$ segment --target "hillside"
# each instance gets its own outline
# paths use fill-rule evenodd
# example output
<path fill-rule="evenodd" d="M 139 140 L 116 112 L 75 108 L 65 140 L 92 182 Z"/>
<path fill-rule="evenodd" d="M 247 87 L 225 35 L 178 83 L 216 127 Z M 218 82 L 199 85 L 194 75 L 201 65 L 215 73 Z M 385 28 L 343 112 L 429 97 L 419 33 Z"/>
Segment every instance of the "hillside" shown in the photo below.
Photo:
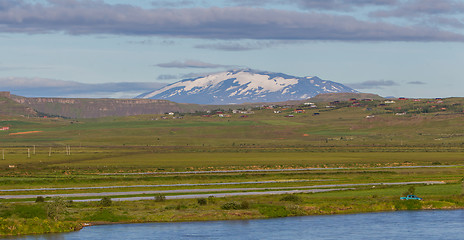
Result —
<path fill-rule="evenodd" d="M 67 98 L 29 98 L 14 96 L 11 98 L 18 104 L 29 107 L 46 115 L 59 116 L 70 118 L 96 118 L 112 116 L 127 116 L 149 114 L 160 114 L 168 112 L 190 112 L 203 109 L 200 105 L 186 104 L 180 104 L 165 100 L 137 99 L 89 99 Z"/>
<path fill-rule="evenodd" d="M 462 120 L 464 108 L 464 98 L 450 98 L 448 99 L 423 99 L 365 100 L 315 103 L 293 106 L 262 106 L 231 110 L 220 110 L 190 114 L 186 113 L 143 115 L 125 117 L 79 120 L 79 125 L 74 121 L 63 119 L 46 120 L 40 125 L 35 124 L 43 119 L 30 120 L 26 118 L 18 122 L 33 121 L 35 125 L 28 124 L 11 125 L 12 132 L 44 131 L 28 136 L 5 137 L 1 140 L 6 144 L 27 145 L 31 141 L 46 145 L 57 143 L 57 135 L 69 144 L 121 146 L 169 146 L 188 147 L 197 146 L 204 150 L 219 147 L 244 148 L 286 148 L 290 146 L 306 148 L 317 147 L 349 147 L 354 150 L 358 147 L 427 147 L 461 148 L 464 140 Z M 95 108 L 101 102 L 86 99 L 87 103 L 80 106 L 90 106 L 92 101 Z M 81 133 L 76 136 L 76 129 Z M 64 105 L 71 103 L 60 103 Z"/>
<path fill-rule="evenodd" d="M 309 101 L 316 102 L 324 102 L 343 101 L 347 101 L 350 99 L 360 99 L 358 100 L 366 99 L 379 100 L 383 100 L 384 98 L 380 96 L 375 94 L 365 93 L 324 93 L 316 96 L 310 99 L 312 100 Z"/>
<path fill-rule="evenodd" d="M 267 105 L 300 105 L 307 101 L 316 102 L 344 101 L 353 98 L 362 99 L 366 98 L 373 99 L 382 99 L 380 96 L 372 94 L 354 93 L 334 93 L 318 95 L 310 100 L 306 99 L 300 100 L 277 102 L 246 103 L 234 105 L 205 105 L 177 103 L 166 100 L 144 99 L 94 99 L 72 98 L 29 98 L 12 95 L 5 91 L 0 97 L 0 114 L 4 115 L 55 116 L 70 118 L 95 118 L 115 116 L 129 116 L 149 114 L 162 114 L 168 112 L 191 113 L 197 111 L 203 111 L 219 109 L 229 110 Z"/>
<path fill-rule="evenodd" d="M 12 99 L 10 93 L 8 92 L 0 92 L 0 115 L 14 115 L 33 116 L 37 116 L 37 112 L 32 108 L 25 105 L 17 102 Z"/>

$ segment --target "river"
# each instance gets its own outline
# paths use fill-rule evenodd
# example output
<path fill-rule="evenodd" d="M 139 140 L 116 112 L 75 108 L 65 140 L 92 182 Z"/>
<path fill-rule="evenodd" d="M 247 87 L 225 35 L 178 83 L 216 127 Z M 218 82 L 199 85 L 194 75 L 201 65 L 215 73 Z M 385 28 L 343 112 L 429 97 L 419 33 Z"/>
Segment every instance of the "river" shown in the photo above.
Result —
<path fill-rule="evenodd" d="M 270 240 L 275 239 L 401 239 L 464 239 L 464 210 L 431 210 L 427 211 L 403 211 L 344 215 L 310 216 L 255 220 L 221 221 L 195 222 L 161 223 L 127 224 L 105 225 L 87 227 L 77 232 L 61 234 L 51 234 L 12 238 L 16 239 L 44 239 L 63 240 L 86 239 L 109 239 L 113 240 L 142 239 L 258 239 Z"/>

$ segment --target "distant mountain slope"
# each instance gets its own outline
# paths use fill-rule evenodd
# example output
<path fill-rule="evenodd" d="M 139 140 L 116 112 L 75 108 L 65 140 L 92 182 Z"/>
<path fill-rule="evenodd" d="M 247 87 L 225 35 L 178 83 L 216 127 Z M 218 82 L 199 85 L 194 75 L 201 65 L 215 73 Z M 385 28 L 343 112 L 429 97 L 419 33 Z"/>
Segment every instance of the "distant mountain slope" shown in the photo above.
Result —
<path fill-rule="evenodd" d="M 359 100 L 364 99 L 381 100 L 386 99 L 376 94 L 364 93 L 324 93 L 316 96 L 311 99 L 312 102 L 322 102 L 343 101 L 347 101 L 352 98 L 355 98 Z"/>
<path fill-rule="evenodd" d="M 32 108 L 25 105 L 19 103 L 10 98 L 12 97 L 11 96 L 9 92 L 0 92 L 0 115 L 14 116 L 18 115 L 29 116 L 36 116 L 37 112 L 33 109 Z"/>
<path fill-rule="evenodd" d="M 14 96 L 11 97 L 15 102 L 34 109 L 39 112 L 49 115 L 53 115 L 71 118 L 95 118 L 113 116 L 125 116 L 149 114 L 160 114 L 168 112 L 193 112 L 196 110 L 203 110 L 200 105 L 188 104 L 180 104 L 165 100 L 139 99 L 95 99 L 61 98 L 29 98 Z"/>
<path fill-rule="evenodd" d="M 174 102 L 204 104 L 214 104 L 218 105 L 227 104 L 237 104 L 249 102 L 279 102 L 291 100 L 300 100 L 310 98 L 322 93 L 335 93 L 346 92 L 355 93 L 357 91 L 338 83 L 321 79 L 317 77 L 296 77 L 280 73 L 262 72 L 247 69 L 245 70 L 236 70 L 218 73 L 196 78 L 183 80 L 169 85 L 158 90 L 145 93 L 136 98 L 157 99 L 166 99 Z"/>

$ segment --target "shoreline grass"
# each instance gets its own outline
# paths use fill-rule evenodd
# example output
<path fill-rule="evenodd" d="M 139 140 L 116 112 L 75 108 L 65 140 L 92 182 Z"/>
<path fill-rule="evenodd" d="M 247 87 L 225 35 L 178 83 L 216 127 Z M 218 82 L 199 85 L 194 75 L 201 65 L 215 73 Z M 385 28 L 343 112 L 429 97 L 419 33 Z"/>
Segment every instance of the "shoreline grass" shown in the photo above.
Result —
<path fill-rule="evenodd" d="M 155 199 L 137 201 L 137 204 L 113 201 L 110 206 L 103 206 L 98 202 L 74 202 L 68 204 L 59 221 L 54 221 L 43 217 L 43 209 L 41 214 L 39 208 L 45 209 L 48 203 L 6 204 L 13 206 L 21 206 L 27 209 L 37 208 L 33 213 L 26 217 L 16 217 L 22 213 L 12 213 L 10 217 L 5 217 L 5 203 L 0 209 L 0 234 L 3 236 L 23 234 L 32 234 L 52 232 L 63 232 L 79 230 L 82 226 L 100 224 L 130 223 L 167 222 L 194 221 L 230 220 L 257 219 L 280 217 L 362 213 L 407 210 L 454 209 L 464 209 L 464 195 L 449 194 L 454 192 L 447 191 L 437 194 L 435 190 L 436 186 L 422 186 L 417 188 L 418 194 L 424 197 L 425 201 L 401 201 L 397 195 L 405 188 L 386 189 L 377 189 L 373 188 L 361 190 L 351 190 L 352 195 L 336 192 L 304 194 L 254 196 L 217 198 L 206 199 L 206 204 L 199 204 L 198 199 L 184 199 L 156 201 Z M 231 210 L 223 208 L 227 204 L 235 206 L 247 205 L 243 208 L 239 207 Z M 461 188 L 458 183 L 447 187 L 455 190 Z M 14 223 L 16 227 L 14 229 L 6 227 L 10 223 Z"/>

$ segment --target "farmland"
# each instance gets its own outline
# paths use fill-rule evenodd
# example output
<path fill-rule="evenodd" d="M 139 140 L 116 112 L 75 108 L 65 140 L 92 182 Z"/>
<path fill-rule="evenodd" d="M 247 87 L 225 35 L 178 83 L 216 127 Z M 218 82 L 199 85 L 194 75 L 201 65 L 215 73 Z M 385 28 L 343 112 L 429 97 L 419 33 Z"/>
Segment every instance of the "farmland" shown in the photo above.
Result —
<path fill-rule="evenodd" d="M 300 215 L 346 213 L 411 209 L 460 208 L 464 206 L 462 181 L 464 176 L 464 98 L 444 99 L 396 100 L 362 100 L 322 102 L 297 106 L 254 106 L 249 109 L 226 109 L 222 107 L 209 112 L 179 113 L 86 119 L 74 119 L 54 117 L 30 117 L 14 114 L 0 116 L 0 127 L 7 126 L 9 130 L 0 132 L 0 198 L 1 206 L 0 213 L 4 227 L 14 222 L 24 230 L 2 228 L 3 234 L 31 233 L 26 226 L 39 225 L 53 216 L 67 229 L 49 231 L 65 231 L 80 227 L 82 223 L 113 222 L 178 221 L 257 218 Z M 157 192 L 175 190 L 191 190 L 211 196 L 220 192 L 265 192 L 272 188 L 284 188 L 288 191 L 304 188 L 327 189 L 336 184 L 361 184 L 360 186 L 340 187 L 328 192 L 273 195 L 256 195 L 206 198 L 206 202 L 188 198 L 188 193 L 163 193 L 165 199 L 156 199 Z M 127 197 L 149 197 L 153 200 L 142 200 L 135 204 L 124 201 L 116 201 L 102 207 L 99 196 L 83 196 L 87 193 L 104 193 L 112 198 Z M 425 200 L 418 206 L 406 206 L 397 199 L 411 187 Z M 50 204 L 59 200 L 46 195 L 77 194 L 73 197 L 66 197 L 67 205 L 58 215 L 50 215 Z M 25 198 L 1 198 L 8 195 L 31 195 Z M 45 197 L 45 203 L 33 203 L 37 196 Z M 26 215 L 22 212 L 29 209 L 37 214 Z M 185 199 L 171 199 L 177 195 L 186 195 Z M 407 182 L 403 185 L 380 184 Z M 434 181 L 440 184 L 425 184 L 426 181 Z M 200 185 L 228 183 L 224 185 Z"/>

